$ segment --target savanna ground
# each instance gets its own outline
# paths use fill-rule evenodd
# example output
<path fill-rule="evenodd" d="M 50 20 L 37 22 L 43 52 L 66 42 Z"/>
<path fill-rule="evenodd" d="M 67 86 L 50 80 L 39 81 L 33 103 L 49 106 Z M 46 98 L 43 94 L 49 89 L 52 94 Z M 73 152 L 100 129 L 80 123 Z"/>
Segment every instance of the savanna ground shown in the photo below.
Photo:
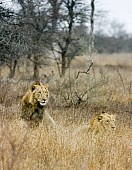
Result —
<path fill-rule="evenodd" d="M 41 69 L 41 78 L 42 82 L 48 83 L 50 91 L 49 111 L 52 116 L 58 125 L 57 130 L 49 129 L 48 131 L 42 123 L 37 129 L 31 130 L 23 128 L 19 117 L 21 109 L 20 102 L 22 97 L 33 81 L 31 80 L 32 70 L 30 63 L 24 63 L 17 69 L 16 76 L 13 80 L 7 80 L 6 77 L 8 73 L 7 68 L 1 68 L 0 95 L 0 170 L 7 170 L 17 169 L 24 170 L 39 170 L 41 169 L 52 170 L 50 169 L 59 170 L 130 170 L 132 163 L 131 157 L 132 147 L 132 122 L 131 124 L 132 116 L 132 54 L 118 54 L 114 55 L 96 55 L 94 58 L 94 62 L 93 66 L 88 74 L 80 74 L 78 78 L 75 78 L 78 72 L 87 69 L 89 64 L 85 56 L 79 57 L 72 61 L 70 69 L 67 70 L 66 78 L 58 78 L 56 68 L 52 64 L 49 66 Z M 106 111 L 112 114 L 116 114 L 116 130 L 112 133 L 96 136 L 90 133 L 76 135 L 74 132 L 77 127 L 88 122 L 89 118 L 102 111 Z"/>

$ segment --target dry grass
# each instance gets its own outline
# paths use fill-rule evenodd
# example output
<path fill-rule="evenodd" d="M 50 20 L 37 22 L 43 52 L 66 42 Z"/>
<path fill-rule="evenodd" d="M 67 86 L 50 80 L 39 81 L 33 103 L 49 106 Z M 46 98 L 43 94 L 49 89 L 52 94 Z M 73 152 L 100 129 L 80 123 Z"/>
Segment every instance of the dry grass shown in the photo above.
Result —
<path fill-rule="evenodd" d="M 56 130 L 51 129 L 47 130 L 42 123 L 38 128 L 33 130 L 22 128 L 22 124 L 18 117 L 21 110 L 20 105 L 20 101 L 22 96 L 33 81 L 20 80 L 16 77 L 14 81 L 1 81 L 0 84 L 0 133 L 0 169 L 3 170 L 17 169 L 24 170 L 50 169 L 59 170 L 116 170 L 130 170 L 132 163 L 131 159 L 132 143 L 132 123 L 131 125 L 132 116 L 132 56 L 124 54 L 121 56 L 95 56 L 95 60 L 93 68 L 91 70 L 89 75 L 81 74 L 75 82 L 75 76 L 78 70 L 86 68 L 86 57 L 78 58 L 72 62 L 70 73 L 69 70 L 65 79 L 59 79 L 56 74 L 56 78 L 47 80 L 50 86 L 50 90 L 51 94 L 49 111 L 50 111 L 58 126 Z M 74 134 L 74 130 L 79 126 L 85 123 L 95 114 L 104 110 L 118 115 L 116 121 L 117 127 L 114 133 L 96 136 L 89 132 L 76 135 Z M 44 69 L 46 73 L 50 74 L 50 68 L 56 72 L 54 67 Z M 1 75 L 3 80 L 6 73 Z M 16 74 L 20 78 L 22 74 Z M 43 76 L 43 71 L 40 72 Z"/>

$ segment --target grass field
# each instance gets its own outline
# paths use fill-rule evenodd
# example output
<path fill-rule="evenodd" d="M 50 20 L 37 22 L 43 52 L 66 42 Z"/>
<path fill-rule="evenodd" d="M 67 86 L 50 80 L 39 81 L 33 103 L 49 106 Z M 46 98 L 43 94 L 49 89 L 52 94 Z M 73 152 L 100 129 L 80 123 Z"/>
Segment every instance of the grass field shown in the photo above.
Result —
<path fill-rule="evenodd" d="M 22 97 L 33 82 L 31 79 L 32 73 L 32 69 L 30 65 L 27 69 L 25 65 L 17 70 L 15 78 L 12 80 L 7 80 L 6 75 L 7 77 L 8 72 L 7 68 L 1 68 L 0 95 L 0 170 L 11 170 L 15 169 L 26 170 L 88 170 L 131 170 L 132 162 L 132 98 L 132 54 L 120 54 L 110 55 L 106 55 L 96 55 L 94 58 L 94 62 L 93 66 L 90 70 L 89 74 L 80 74 L 77 79 L 75 78 L 79 70 L 83 71 L 87 69 L 89 64 L 87 60 L 86 56 L 77 57 L 72 61 L 70 69 L 67 70 L 66 77 L 61 79 L 58 77 L 57 70 L 54 64 L 51 65 L 40 70 L 41 80 L 49 84 L 50 93 L 49 110 L 50 113 L 58 125 L 56 130 L 52 129 L 47 130 L 42 123 L 38 128 L 33 130 L 26 128 L 22 128 L 22 123 L 19 117 L 21 110 L 20 102 Z M 118 115 L 116 116 L 116 130 L 112 133 L 106 133 L 100 136 L 96 136 L 90 132 L 77 135 L 74 134 L 74 130 L 80 126 L 87 123 L 92 116 L 103 111 Z M 52 74 L 52 70 L 54 71 L 54 75 Z"/>

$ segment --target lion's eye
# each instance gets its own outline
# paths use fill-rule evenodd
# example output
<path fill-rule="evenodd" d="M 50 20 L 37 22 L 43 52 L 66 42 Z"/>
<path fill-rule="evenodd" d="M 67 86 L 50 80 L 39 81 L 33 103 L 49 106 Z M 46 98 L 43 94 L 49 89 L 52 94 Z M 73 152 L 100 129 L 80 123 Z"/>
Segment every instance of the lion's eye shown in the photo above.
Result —
<path fill-rule="evenodd" d="M 105 121 L 108 123 L 109 123 L 109 120 Z"/>
<path fill-rule="evenodd" d="M 39 92 L 37 93 L 41 94 L 41 92 Z"/>

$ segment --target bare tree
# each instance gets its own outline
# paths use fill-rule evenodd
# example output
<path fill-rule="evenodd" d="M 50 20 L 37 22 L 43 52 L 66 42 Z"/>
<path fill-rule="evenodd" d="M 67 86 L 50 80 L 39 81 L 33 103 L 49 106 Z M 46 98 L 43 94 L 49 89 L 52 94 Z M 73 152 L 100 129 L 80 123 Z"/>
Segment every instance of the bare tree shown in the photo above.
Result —
<path fill-rule="evenodd" d="M 69 66 L 72 59 L 79 53 L 81 46 L 79 41 L 80 39 L 80 35 L 75 34 L 76 30 L 76 26 L 85 22 L 86 16 L 88 9 L 87 5 L 81 0 L 36 0 L 38 1 L 32 0 L 16 0 L 19 4 L 21 8 L 18 15 L 19 17 L 19 25 L 23 30 L 24 33 L 28 39 L 28 43 L 30 44 L 30 49 L 28 52 L 28 58 L 33 62 L 34 66 L 34 74 L 33 76 L 36 80 L 39 76 L 39 67 L 43 64 L 42 60 L 46 49 L 49 49 L 55 51 L 60 55 L 59 63 L 58 65 L 60 69 L 60 76 L 64 76 L 66 70 Z M 57 44 L 58 48 L 59 49 L 55 49 L 53 44 Z"/>
<path fill-rule="evenodd" d="M 9 67 L 10 71 L 9 77 L 11 78 L 14 77 L 16 68 L 19 58 L 26 54 L 28 46 L 27 41 L 26 43 L 26 38 L 23 33 L 22 33 L 17 25 L 9 25 L 3 24 L 5 25 L 1 25 L 0 29 L 1 33 L 0 38 L 0 50 L 1 48 L 0 60 L 1 64 L 5 64 Z"/>
<path fill-rule="evenodd" d="M 59 47 L 57 49 L 52 46 L 52 50 L 56 52 L 60 55 L 60 56 L 59 60 L 57 57 L 60 67 L 61 65 L 60 72 L 60 76 L 64 76 L 67 68 L 68 68 L 72 59 L 77 55 L 80 50 L 80 45 L 79 38 L 80 40 L 80 35 L 77 36 L 75 33 L 75 27 L 80 24 L 84 23 L 86 21 L 87 13 L 89 9 L 87 5 L 83 1 L 79 0 L 62 0 L 61 3 L 60 9 L 58 9 L 58 15 L 56 23 L 56 28 L 54 32 L 54 38 L 53 42 Z M 55 7 L 53 6 L 52 6 L 53 8 Z"/>
<path fill-rule="evenodd" d="M 52 28 L 52 32 L 53 34 L 56 30 L 57 28 L 57 22 L 60 16 L 59 15 L 59 11 L 61 7 L 63 0 L 48 0 L 49 6 L 50 4 L 49 10 L 51 17 Z"/>
<path fill-rule="evenodd" d="M 95 6 L 95 0 L 91 0 L 91 5 L 90 20 L 90 33 L 89 38 L 88 51 L 88 55 L 90 59 L 90 64 L 87 70 L 85 71 L 79 71 L 76 77 L 76 79 L 77 79 L 80 73 L 90 74 L 89 73 L 91 66 L 92 68 L 93 63 L 92 54 L 93 56 L 94 48 L 94 20 Z"/>
<path fill-rule="evenodd" d="M 90 22 L 90 34 L 89 47 L 89 55 L 91 58 L 93 53 L 94 47 L 94 20 L 95 6 L 95 0 L 91 0 L 91 9 Z"/>
<path fill-rule="evenodd" d="M 121 23 L 115 20 L 111 21 L 113 22 L 107 22 L 107 33 L 103 28 L 101 32 L 99 31 L 96 32 L 95 41 L 95 47 L 99 53 L 104 53 L 102 52 L 108 53 L 112 53 L 127 52 L 131 52 L 131 42 L 129 41 L 131 36 L 127 33 L 125 29 L 124 24 Z M 106 23 L 105 24 L 106 26 Z"/>
<path fill-rule="evenodd" d="M 31 1 L 27 0 L 18 0 L 19 5 L 20 3 L 21 9 L 19 13 L 20 20 L 20 24 L 23 28 L 24 31 L 29 39 L 30 47 L 30 53 L 28 54 L 28 58 L 33 62 L 34 66 L 34 72 L 33 77 L 34 79 L 38 79 L 39 75 L 39 67 L 44 63 L 43 60 L 45 60 L 41 57 L 44 56 L 45 52 L 45 49 L 48 48 L 49 44 L 50 44 L 51 30 L 51 22 L 49 17 L 49 13 L 48 9 L 49 9 L 47 0 L 40 0 L 36 1 L 32 0 Z"/>
<path fill-rule="evenodd" d="M 1 6 L 0 9 L 0 15 L 1 13 L 0 22 L 0 33 L 1 31 L 0 38 L 0 49 L 1 53 L 0 54 L 0 64 L 2 65 L 6 65 L 8 66 L 10 71 L 9 76 L 10 78 L 14 77 L 17 64 L 20 57 L 26 54 L 28 46 L 27 41 L 26 42 L 27 38 L 26 37 L 20 28 L 19 25 L 15 12 L 8 10 L 10 9 L 5 9 L 5 8 Z"/>
<path fill-rule="evenodd" d="M 110 27 L 109 32 L 110 36 L 117 38 L 122 38 L 126 36 L 126 32 L 124 24 L 121 23 L 115 20 L 114 20 L 110 23 Z"/>

